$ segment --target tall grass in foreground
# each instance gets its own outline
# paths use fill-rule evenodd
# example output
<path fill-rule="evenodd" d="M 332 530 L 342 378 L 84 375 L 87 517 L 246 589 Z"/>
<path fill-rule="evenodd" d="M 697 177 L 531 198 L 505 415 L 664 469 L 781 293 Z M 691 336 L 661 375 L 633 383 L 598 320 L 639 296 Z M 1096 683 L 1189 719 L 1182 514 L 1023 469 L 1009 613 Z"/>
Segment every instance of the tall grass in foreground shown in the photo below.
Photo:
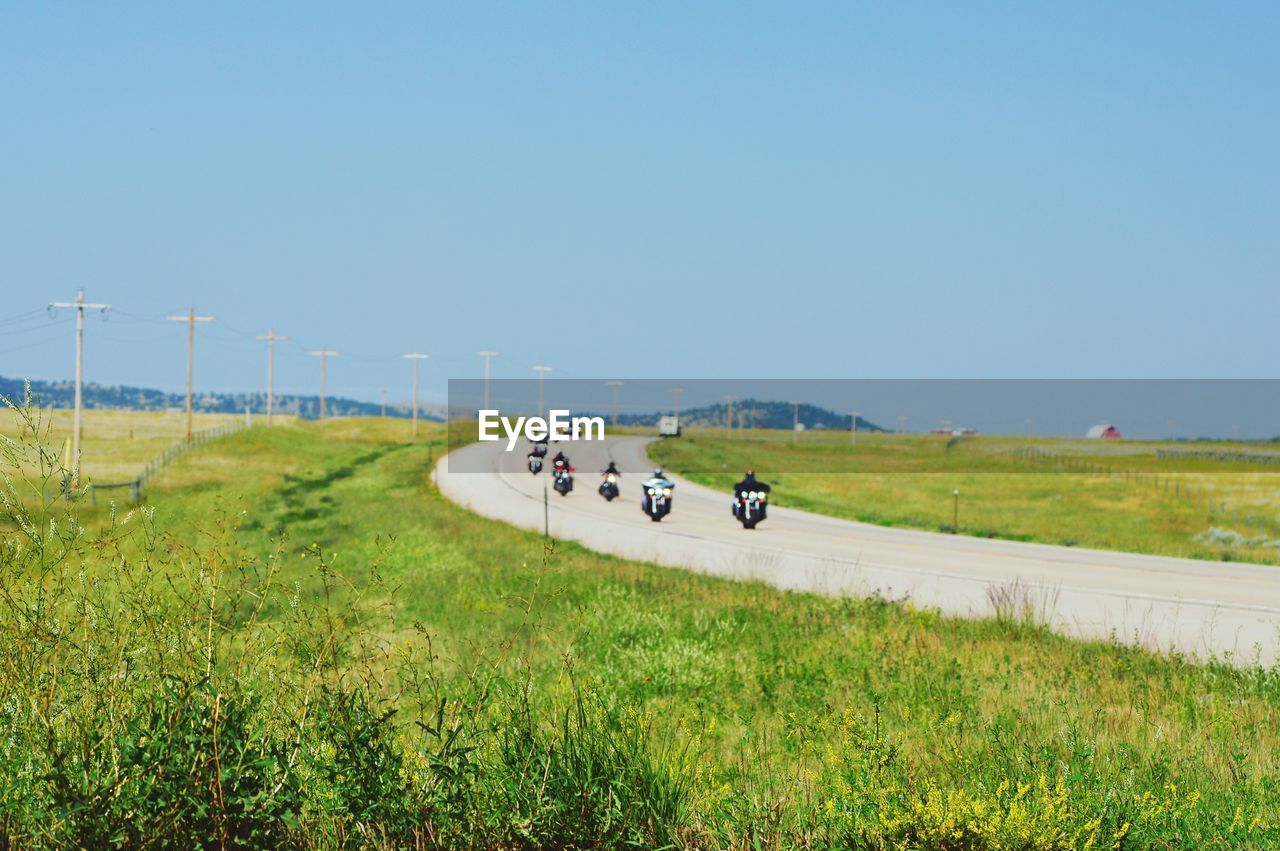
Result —
<path fill-rule="evenodd" d="M 772 594 L 773 615 L 740 607 L 701 618 L 712 623 L 813 621 L 838 610 L 846 627 L 875 626 L 886 643 L 845 686 L 876 692 L 869 712 L 849 702 L 834 712 L 815 681 L 809 711 L 781 718 L 785 742 L 743 743 L 740 759 L 776 767 L 726 765 L 713 725 L 733 722 L 733 708 L 690 711 L 637 697 L 597 653 L 627 648 L 672 675 L 688 660 L 687 689 L 708 691 L 704 705 L 738 699 L 722 680 L 744 678 L 770 694 L 805 682 L 783 651 L 768 668 L 721 672 L 712 647 L 696 654 L 677 613 L 640 609 L 637 589 L 666 575 L 639 574 L 629 588 L 595 589 L 612 646 L 592 649 L 590 634 L 579 633 L 550 678 L 531 652 L 561 601 L 556 547 L 505 593 L 508 629 L 455 659 L 439 658 L 437 635 L 420 624 L 398 622 L 392 563 L 399 542 L 382 540 L 357 573 L 340 573 L 326 549 L 279 541 L 265 553 L 244 549 L 238 515 L 210 512 L 199 528 L 171 537 L 150 511 L 108 517 L 89 531 L 75 503 L 48 497 L 63 471 L 42 444 L 28 410 L 22 438 L 3 444 L 7 471 L 37 469 L 36 480 L 9 475 L 0 494 L 5 532 L 0 563 L 0 846 L 33 847 L 810 847 L 984 849 L 1257 847 L 1275 843 L 1276 781 L 1257 771 L 1243 739 L 1219 767 L 1194 771 L 1165 758 L 1159 743 L 1104 754 L 1092 719 L 1063 715 L 1056 740 L 1044 741 L 1018 720 L 1016 690 L 984 714 L 962 670 L 896 683 L 876 666 L 910 666 L 914 656 L 936 655 L 943 631 L 903 626 L 935 624 L 937 616 L 878 600 L 802 602 Z M 1041 634 L 1015 607 L 985 634 L 992 648 L 1039 641 Z M 1274 674 L 1224 671 L 1232 694 L 1276 694 Z M 919 718 L 910 735 L 888 725 L 881 701 Z M 1150 691 L 1181 676 L 1178 663 L 1152 667 Z M 1212 731 L 1226 743 L 1250 733 L 1244 727 Z M 974 724 L 988 724 L 982 749 L 972 747 Z M 1115 665 L 1143 664 L 1136 654 L 1119 650 Z M 689 651 L 677 658 L 662 649 L 669 639 Z M 1170 714 L 1195 716 L 1199 706 L 1170 706 Z M 948 706 L 973 707 L 968 718 Z"/>
<path fill-rule="evenodd" d="M 292 558 L 283 544 L 262 560 L 234 544 L 235 517 L 212 517 L 195 541 L 179 541 L 158 533 L 150 509 L 117 516 L 93 533 L 79 523 L 75 503 L 56 498 L 64 472 L 57 457 L 37 439 L 38 423 L 23 409 L 25 429 L 18 440 L 2 439 L 6 472 L 37 471 L 26 478 L 7 475 L 0 496 L 6 531 L 0 550 L 0 847 L 385 847 L 488 844 L 591 844 L 601 838 L 643 845 L 670 842 L 686 796 L 680 766 L 688 750 L 650 753 L 646 717 L 610 706 L 571 676 L 551 704 L 534 709 L 527 680 L 509 658 L 509 640 L 467 674 L 443 682 L 424 633 L 394 642 L 383 637 L 388 614 L 370 601 L 384 587 L 375 562 L 362 577 L 341 577 L 317 547 L 300 553 L 313 567 L 318 594 L 279 580 L 281 563 Z"/>

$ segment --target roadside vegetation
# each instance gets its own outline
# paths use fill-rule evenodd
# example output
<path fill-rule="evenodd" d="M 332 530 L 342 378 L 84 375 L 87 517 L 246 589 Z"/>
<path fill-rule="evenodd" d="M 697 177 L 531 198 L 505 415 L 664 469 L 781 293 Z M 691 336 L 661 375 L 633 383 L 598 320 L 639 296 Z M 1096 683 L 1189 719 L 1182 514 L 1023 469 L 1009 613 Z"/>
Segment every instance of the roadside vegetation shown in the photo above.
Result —
<path fill-rule="evenodd" d="M 698 483 L 728 491 L 748 466 L 773 485 L 773 504 L 870 523 L 998 538 L 1202 559 L 1280 564 L 1280 466 L 1157 457 L 1157 451 L 1280 453 L 1280 446 L 1170 443 L 978 436 L 958 440 L 933 435 L 859 434 L 855 445 L 847 434 L 745 430 L 728 437 L 723 429 L 687 431 L 683 438 L 655 443 L 650 450 L 654 460 Z"/>
<path fill-rule="evenodd" d="M 1136 648 L 1057 637 L 1013 605 L 993 620 L 957 620 L 898 601 L 800 595 L 602 556 L 474 516 L 437 495 L 427 471 L 446 439 L 438 426 L 412 441 L 401 422 L 341 420 L 255 428 L 209 443 L 180 458 L 140 508 L 62 500 L 47 481 L 60 479 L 59 436 L 28 420 L 8 433 L 0 575 L 0 847 L 258 848 L 543 847 L 828 847 L 886 849 L 1254 848 L 1280 845 L 1280 671 L 1156 656 Z"/>

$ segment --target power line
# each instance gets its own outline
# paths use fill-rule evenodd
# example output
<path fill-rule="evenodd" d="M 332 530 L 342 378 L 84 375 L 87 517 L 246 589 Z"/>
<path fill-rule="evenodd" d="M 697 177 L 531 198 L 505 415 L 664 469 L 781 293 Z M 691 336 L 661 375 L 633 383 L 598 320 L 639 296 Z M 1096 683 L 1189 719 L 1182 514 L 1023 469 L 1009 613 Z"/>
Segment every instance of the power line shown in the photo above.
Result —
<path fill-rule="evenodd" d="M 320 387 L 319 410 L 319 419 L 322 424 L 325 420 L 326 408 L 325 392 L 327 375 L 327 358 L 339 356 L 338 352 L 325 349 L 309 351 L 309 355 L 319 357 L 321 368 Z"/>
<path fill-rule="evenodd" d="M 72 487 L 79 486 L 80 446 L 82 423 L 83 348 L 84 324 L 84 309 L 99 310 L 104 314 L 112 308 L 110 304 L 85 303 L 84 291 L 81 287 L 74 302 L 54 302 L 49 304 L 49 310 L 67 308 L 76 310 L 76 366 L 74 400 L 74 417 L 72 455 Z"/>
<path fill-rule="evenodd" d="M 287 341 L 288 337 L 275 334 L 273 328 L 264 335 L 255 336 L 254 340 L 266 342 L 268 347 L 267 390 L 266 410 L 268 427 L 272 425 L 274 402 L 273 376 L 274 368 L 274 347 L 276 342 Z"/>
<path fill-rule="evenodd" d="M 543 365 L 536 365 L 531 368 L 538 373 L 538 401 L 537 416 L 545 416 L 544 393 L 545 373 L 552 371 L 552 367 Z"/>
<path fill-rule="evenodd" d="M 402 355 L 402 358 L 411 360 L 413 364 L 413 391 L 412 395 L 413 399 L 412 420 L 412 436 L 416 438 L 418 429 L 419 403 L 419 366 L 421 361 L 429 359 L 429 355 L 415 352 Z"/>
<path fill-rule="evenodd" d="M 476 353 L 485 359 L 483 397 L 483 409 L 488 410 L 490 406 L 490 388 L 491 364 L 492 358 L 498 356 L 499 353 L 495 351 L 484 350 Z"/>
<path fill-rule="evenodd" d="M 620 387 L 624 385 L 625 382 L 621 380 L 608 380 L 604 383 L 612 388 L 612 401 L 611 426 L 616 427 L 617 423 L 619 392 Z"/>
<path fill-rule="evenodd" d="M 186 322 L 188 326 L 187 370 L 186 401 L 186 440 L 189 444 L 193 438 L 193 373 L 195 328 L 197 322 L 211 322 L 214 318 L 210 316 L 197 316 L 192 306 L 187 316 L 173 315 L 166 316 L 166 320 Z"/>

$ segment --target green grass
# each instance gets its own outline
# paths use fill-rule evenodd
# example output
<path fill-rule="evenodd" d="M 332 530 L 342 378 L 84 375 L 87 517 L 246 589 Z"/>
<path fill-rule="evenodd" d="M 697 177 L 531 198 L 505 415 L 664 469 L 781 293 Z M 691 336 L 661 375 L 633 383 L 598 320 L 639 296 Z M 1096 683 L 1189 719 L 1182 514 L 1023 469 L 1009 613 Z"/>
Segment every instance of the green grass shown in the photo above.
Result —
<path fill-rule="evenodd" d="M 957 519 L 960 534 L 1206 559 L 1280 563 L 1280 540 L 1275 525 L 1280 513 L 1280 472 L 1267 472 L 1254 465 L 1156 460 L 1155 451 L 1170 444 L 1130 442 L 978 437 L 948 445 L 946 437 L 861 434 L 855 447 L 847 434 L 807 434 L 797 441 L 790 433 L 747 431 L 727 440 L 723 432 L 707 430 L 653 445 L 653 460 L 700 483 L 728 490 L 748 466 L 774 486 L 771 496 L 775 504 L 882 525 L 952 532 Z M 1071 468 L 1020 459 L 1009 453 L 1029 447 L 1049 449 L 1075 459 Z M 958 513 L 952 493 L 960 490 Z"/>
<path fill-rule="evenodd" d="M 603 556 L 471 515 L 435 494 L 426 476 L 445 436 L 437 430 L 416 444 L 355 421 L 247 431 L 207 445 L 181 460 L 155 500 L 155 517 L 87 514 L 95 536 L 80 536 L 65 522 L 6 538 L 0 583 L 0 628 L 8 651 L 0 671 L 0 832 L 25 845 L 216 846 L 223 842 L 294 847 L 613 847 L 617 846 L 926 848 L 1259 847 L 1279 843 L 1280 677 L 1273 671 L 1195 664 L 1106 643 L 1071 642 L 1021 619 L 961 620 L 881 599 L 836 599 L 789 593 Z M 48 545 L 33 562 L 32 541 Z"/>
<path fill-rule="evenodd" d="M 180 412 L 137 412 L 106 410 L 88 410 L 83 412 L 81 454 L 83 479 L 107 484 L 125 482 L 135 478 L 148 463 L 185 438 L 186 416 Z M 65 409 L 46 409 L 37 412 L 44 440 L 57 452 L 69 451 L 73 422 L 73 412 Z M 244 418 L 232 414 L 193 414 L 193 430 L 197 431 L 242 422 Z M 0 416 L 0 435 L 15 436 L 22 430 L 9 416 Z"/>

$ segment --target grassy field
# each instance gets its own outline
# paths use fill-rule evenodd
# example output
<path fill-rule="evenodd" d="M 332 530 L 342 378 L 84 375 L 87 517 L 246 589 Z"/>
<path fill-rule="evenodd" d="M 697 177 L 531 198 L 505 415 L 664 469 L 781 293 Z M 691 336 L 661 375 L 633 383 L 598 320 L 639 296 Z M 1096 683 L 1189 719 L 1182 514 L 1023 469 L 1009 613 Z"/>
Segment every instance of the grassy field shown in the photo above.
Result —
<path fill-rule="evenodd" d="M 146 464 L 185 437 L 186 415 L 180 412 L 141 412 L 90 410 L 83 413 L 81 455 L 83 480 L 104 483 L 124 482 L 136 477 Z M 37 412 L 43 440 L 60 453 L 71 438 L 74 412 L 63 409 L 47 409 Z M 194 414 L 193 429 L 198 431 L 243 421 L 243 417 L 223 414 Z M 18 425 L 6 414 L 0 417 L 0 435 L 12 437 L 18 433 Z"/>
<path fill-rule="evenodd" d="M 31 518 L 10 501 L 0 582 L 0 845 L 60 847 L 805 847 L 997 849 L 1273 847 L 1280 843 L 1280 674 L 1191 663 L 1109 644 L 1072 642 L 1017 619 L 958 620 L 881 599 L 834 599 L 790 593 L 602 556 L 473 516 L 437 496 L 426 475 L 445 438 L 437 427 L 413 443 L 397 423 L 344 421 L 248 430 L 205 445 L 182 458 L 149 496 L 155 512 L 76 505 L 85 533 L 52 503 Z"/>
<path fill-rule="evenodd" d="M 1261 451 L 1258 447 L 1223 444 L 1164 444 L 1143 442 L 980 437 L 950 443 L 946 437 L 885 434 L 862 434 L 852 446 L 848 434 L 806 434 L 798 440 L 789 432 L 742 431 L 729 440 L 722 430 L 707 430 L 653 445 L 654 460 L 700 483 L 728 490 L 748 466 L 773 485 L 774 504 L 884 525 L 951 531 L 955 522 L 961 534 L 1208 559 L 1280 563 L 1280 472 L 1253 464 L 1157 459 L 1156 450 Z M 1031 460 L 1017 454 L 1032 449 L 1054 452 L 1072 461 L 1067 467 L 1050 460 Z M 957 512 L 954 491 L 960 491 Z"/>

